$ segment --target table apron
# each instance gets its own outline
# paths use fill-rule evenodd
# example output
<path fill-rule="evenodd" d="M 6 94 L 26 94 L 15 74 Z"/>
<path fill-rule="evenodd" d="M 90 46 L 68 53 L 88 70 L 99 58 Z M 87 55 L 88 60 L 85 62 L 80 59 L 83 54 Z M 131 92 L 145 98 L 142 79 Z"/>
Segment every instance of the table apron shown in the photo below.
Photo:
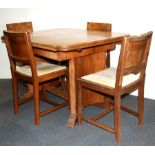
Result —
<path fill-rule="evenodd" d="M 34 49 L 33 47 L 34 53 L 35 55 L 44 57 L 50 59 L 60 61 L 68 60 L 76 58 L 81 57 L 88 55 L 94 54 L 103 51 L 101 52 L 105 51 L 106 52 L 112 50 L 110 49 L 114 49 L 115 45 L 114 43 L 110 44 L 109 44 L 97 46 L 89 48 L 82 49 L 78 49 L 73 51 L 51 51 L 47 50 L 34 47 Z"/>

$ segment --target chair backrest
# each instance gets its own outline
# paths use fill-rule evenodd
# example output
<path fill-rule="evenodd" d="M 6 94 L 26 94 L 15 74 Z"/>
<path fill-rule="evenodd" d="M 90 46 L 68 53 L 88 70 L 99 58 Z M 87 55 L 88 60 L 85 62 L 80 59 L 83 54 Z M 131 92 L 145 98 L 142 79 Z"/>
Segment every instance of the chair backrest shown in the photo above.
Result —
<path fill-rule="evenodd" d="M 111 32 L 112 30 L 112 24 L 108 23 L 101 23 L 91 22 L 87 22 L 87 30 L 96 31 L 104 31 Z M 107 52 L 106 56 L 107 54 L 106 58 L 107 56 L 106 61 L 106 66 L 109 67 L 110 67 L 110 52 Z"/>
<path fill-rule="evenodd" d="M 21 22 L 19 23 L 14 23 L 6 24 L 7 29 L 8 31 L 23 32 L 33 32 L 33 29 L 32 22 Z"/>
<path fill-rule="evenodd" d="M 35 61 L 34 54 L 32 50 L 31 39 L 30 41 L 30 36 L 29 32 L 17 32 L 7 31 L 3 31 L 4 36 L 7 49 L 8 55 L 10 60 L 11 68 L 14 70 L 12 71 L 16 71 L 16 63 L 20 63 L 30 65 L 32 71 L 32 75 L 35 71 L 36 73 L 36 66 Z"/>
<path fill-rule="evenodd" d="M 135 74 L 140 73 L 140 80 L 141 78 L 144 79 L 145 77 L 145 73 L 147 62 L 148 57 L 150 49 L 151 41 L 153 32 L 151 30 L 150 32 L 143 34 L 139 36 L 132 36 L 124 37 L 123 40 L 120 54 L 119 59 L 117 71 L 116 82 L 117 83 L 120 85 L 122 82 L 122 77 L 125 75 L 131 74 Z"/>
<path fill-rule="evenodd" d="M 107 31 L 111 32 L 112 28 L 112 24 L 108 23 L 101 23 L 91 22 L 87 22 L 87 30 L 89 30 L 94 31 L 92 30 L 97 31 Z"/>

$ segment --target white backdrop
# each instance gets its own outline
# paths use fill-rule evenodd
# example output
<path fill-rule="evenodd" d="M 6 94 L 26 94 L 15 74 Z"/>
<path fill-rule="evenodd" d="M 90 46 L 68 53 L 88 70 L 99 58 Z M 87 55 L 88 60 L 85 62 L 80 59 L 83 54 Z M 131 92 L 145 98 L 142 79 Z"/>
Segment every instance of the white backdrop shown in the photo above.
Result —
<path fill-rule="evenodd" d="M 109 22 L 113 24 L 113 32 L 120 32 L 132 34 L 139 34 L 144 33 L 150 30 L 155 31 L 155 21 L 154 17 L 155 13 L 154 5 L 153 4 L 154 0 L 92 0 L 43 0 L 45 1 L 37 0 L 32 0 L 20 1 L 16 2 L 17 0 L 7 2 L 6 0 L 3 3 L 3 8 L 0 8 L 0 36 L 2 35 L 2 31 L 7 28 L 5 27 L 6 23 L 18 22 L 27 21 L 32 21 L 34 30 L 40 30 L 53 28 L 68 27 L 80 28 L 85 29 L 87 21 L 102 22 Z M 145 97 L 155 99 L 155 63 L 155 56 L 154 35 L 153 38 L 147 67 L 145 89 Z M 9 63 L 5 46 L 3 43 L 0 43 L 0 79 L 7 78 L 11 78 Z M 113 52 L 112 57 L 112 65 L 117 64 L 117 60 L 119 52 L 119 47 L 117 47 L 116 52 Z"/>

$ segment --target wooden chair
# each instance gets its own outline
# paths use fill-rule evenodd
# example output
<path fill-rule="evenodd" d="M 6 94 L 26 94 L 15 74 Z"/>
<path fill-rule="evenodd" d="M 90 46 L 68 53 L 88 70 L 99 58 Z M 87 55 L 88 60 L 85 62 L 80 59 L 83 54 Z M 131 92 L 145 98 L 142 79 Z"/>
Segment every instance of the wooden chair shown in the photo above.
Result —
<path fill-rule="evenodd" d="M 87 22 L 87 30 L 96 31 L 106 31 L 111 32 L 112 30 L 112 24 L 108 23 L 101 23 L 91 22 Z M 107 51 L 106 62 L 107 67 L 110 67 L 110 51 Z M 115 49 L 115 45 L 113 49 L 110 50 L 114 50 Z"/>
<path fill-rule="evenodd" d="M 104 31 L 111 32 L 112 30 L 112 24 L 108 23 L 103 23 L 91 22 L 87 22 L 87 30 L 94 31 Z M 114 50 L 115 50 L 116 46 L 117 45 L 113 44 L 112 48 L 106 52 L 106 67 L 109 68 L 110 66 L 110 52 Z M 107 96 L 105 96 L 105 101 L 104 105 L 103 103 L 97 103 L 96 105 L 103 108 L 104 106 L 105 108 L 110 100 L 111 99 Z"/>
<path fill-rule="evenodd" d="M 28 32 L 32 33 L 33 31 L 33 27 L 32 22 L 20 22 L 18 23 L 12 23 L 6 24 L 6 27 L 8 31 L 21 32 Z M 32 99 L 33 88 L 32 85 L 27 83 L 26 85 L 27 89 L 25 93 L 21 96 L 21 100 L 23 104 L 24 103 Z M 17 66 L 21 66 L 23 64 L 17 63 Z"/>
<path fill-rule="evenodd" d="M 88 75 L 81 77 L 78 81 L 78 124 L 81 125 L 83 120 L 84 120 L 96 126 L 115 134 L 116 143 L 120 143 L 120 138 L 121 134 L 120 127 L 120 111 L 121 109 L 133 115 L 138 117 L 139 126 L 141 127 L 143 123 L 144 100 L 144 91 L 145 73 L 150 46 L 153 32 L 149 32 L 140 36 L 134 36 L 124 37 L 122 41 L 121 51 L 120 53 L 119 60 L 117 68 L 113 68 L 111 67 L 93 74 Z M 87 117 L 82 114 L 82 88 L 88 89 L 114 97 L 114 103 L 110 105 L 106 110 L 96 115 L 91 119 Z M 121 104 L 121 96 L 127 93 L 129 93 L 138 88 L 138 113 L 122 105 Z M 114 128 L 104 125 L 96 121 L 98 119 L 107 114 L 114 110 Z"/>
<path fill-rule="evenodd" d="M 34 93 L 34 105 L 35 125 L 39 125 L 40 119 L 40 117 L 50 112 L 52 112 L 66 105 L 66 103 L 60 104 L 53 103 L 53 107 L 44 111 L 40 112 L 39 93 L 39 85 L 40 85 L 53 79 L 61 77 L 67 77 L 68 73 L 68 69 L 64 66 L 60 66 L 55 64 L 50 64 L 46 62 L 44 62 L 38 61 L 37 63 L 33 53 L 29 32 L 19 32 L 5 31 L 3 32 L 6 45 L 9 58 L 10 62 L 12 77 L 13 83 L 13 87 L 14 107 L 14 112 L 17 113 L 19 104 L 18 101 L 18 80 L 21 79 L 33 85 Z M 22 63 L 26 65 L 20 67 L 16 65 L 16 62 Z"/>
<path fill-rule="evenodd" d="M 47 84 L 42 85 L 40 89 L 42 89 L 45 91 L 43 92 L 42 93 L 42 100 L 47 101 L 47 97 L 46 92 L 47 91 L 50 93 L 57 95 L 65 100 L 68 100 L 68 108 L 69 106 L 68 93 L 66 93 L 67 85 L 69 85 L 65 83 L 69 83 L 64 81 L 64 80 L 65 79 L 60 77 L 59 79 L 56 79 L 51 82 Z M 7 29 L 8 31 L 23 32 L 28 32 L 32 33 L 33 31 L 33 26 L 32 22 L 20 22 L 18 23 L 12 23 L 6 24 Z M 20 96 L 21 100 L 20 102 L 23 104 L 28 102 L 29 101 L 33 99 L 33 86 L 31 84 L 27 83 L 26 84 L 27 90 Z M 52 63 L 56 64 L 61 65 L 61 64 L 67 66 L 67 63 L 65 62 L 58 62 L 50 60 L 43 58 L 37 57 L 35 55 L 35 59 L 43 61 L 50 63 Z M 17 63 L 18 66 L 21 66 L 21 64 Z M 24 84 L 25 86 L 25 83 Z"/>

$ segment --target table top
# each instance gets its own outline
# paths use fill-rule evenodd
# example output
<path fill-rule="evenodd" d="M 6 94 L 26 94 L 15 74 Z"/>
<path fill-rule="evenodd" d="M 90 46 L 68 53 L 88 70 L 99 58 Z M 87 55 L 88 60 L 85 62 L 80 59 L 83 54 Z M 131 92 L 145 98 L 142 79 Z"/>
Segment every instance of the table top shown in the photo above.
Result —
<path fill-rule="evenodd" d="M 31 38 L 33 47 L 39 48 L 47 50 L 55 51 L 68 51 L 81 49 L 95 46 L 102 45 L 115 42 L 119 42 L 121 41 L 123 36 L 127 36 L 128 34 L 119 33 L 102 31 L 91 31 L 79 29 L 65 28 L 60 28 L 58 29 L 54 29 L 39 31 L 35 31 L 31 34 Z"/>

